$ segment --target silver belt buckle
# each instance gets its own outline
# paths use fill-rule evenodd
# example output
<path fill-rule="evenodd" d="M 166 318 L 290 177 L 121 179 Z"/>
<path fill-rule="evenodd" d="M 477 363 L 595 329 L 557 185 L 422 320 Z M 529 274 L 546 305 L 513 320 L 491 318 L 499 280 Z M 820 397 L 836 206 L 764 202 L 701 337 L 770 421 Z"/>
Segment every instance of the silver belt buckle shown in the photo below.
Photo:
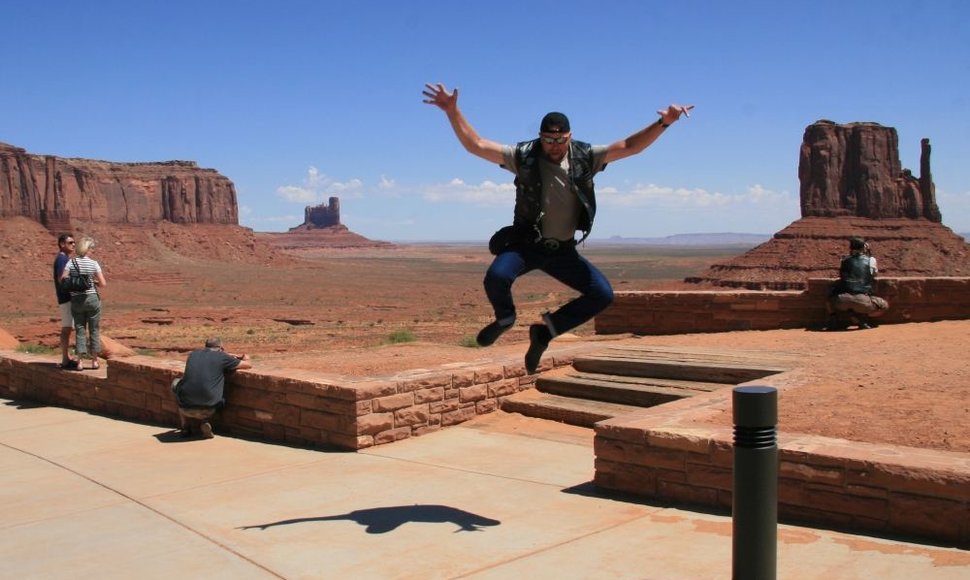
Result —
<path fill-rule="evenodd" d="M 550 251 L 554 251 L 558 250 L 560 246 L 560 242 L 556 239 L 549 238 L 543 240 L 543 245 L 546 249 Z"/>

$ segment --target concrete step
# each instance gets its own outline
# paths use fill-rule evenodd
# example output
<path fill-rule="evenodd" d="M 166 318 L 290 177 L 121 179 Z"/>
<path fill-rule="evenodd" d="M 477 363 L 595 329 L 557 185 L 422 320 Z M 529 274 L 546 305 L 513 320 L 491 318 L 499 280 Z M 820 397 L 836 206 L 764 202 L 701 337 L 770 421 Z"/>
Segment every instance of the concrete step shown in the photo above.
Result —
<path fill-rule="evenodd" d="M 635 346 L 613 346 L 599 352 L 577 357 L 572 365 L 579 372 L 609 375 L 690 381 L 736 385 L 788 370 L 791 366 L 792 358 L 784 353 L 766 353 L 755 351 L 726 351 L 720 350 L 649 347 Z"/>
<path fill-rule="evenodd" d="M 539 391 L 566 397 L 571 397 L 644 407 L 649 407 L 726 387 L 723 383 L 692 381 L 673 379 L 638 377 L 583 372 L 567 367 L 544 373 L 537 379 L 536 387 Z"/>
<path fill-rule="evenodd" d="M 567 397 L 531 390 L 527 390 L 503 399 L 500 407 L 503 411 L 517 413 L 530 417 L 552 420 L 578 426 L 592 428 L 597 422 L 617 416 L 624 415 L 642 409 L 642 407 Z"/>

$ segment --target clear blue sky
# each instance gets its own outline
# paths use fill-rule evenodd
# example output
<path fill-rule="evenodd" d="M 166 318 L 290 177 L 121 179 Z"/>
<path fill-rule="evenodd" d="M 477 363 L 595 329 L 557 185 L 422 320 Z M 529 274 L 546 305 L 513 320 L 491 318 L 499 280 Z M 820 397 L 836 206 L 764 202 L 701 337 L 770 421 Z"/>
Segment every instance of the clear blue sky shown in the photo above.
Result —
<path fill-rule="evenodd" d="M 627 136 L 657 119 L 655 111 L 672 102 L 694 104 L 697 108 L 644 153 L 615 163 L 597 177 L 599 211 L 593 237 L 650 237 L 699 232 L 773 233 L 799 217 L 798 152 L 805 126 L 822 118 L 840 122 L 872 121 L 898 129 L 902 165 L 919 173 L 920 138 L 931 138 L 937 198 L 947 227 L 970 232 L 970 3 L 961 0 L 623 1 L 376 1 L 124 0 L 31 2 L 0 0 L 0 140 L 35 153 L 120 161 L 194 160 L 227 176 L 237 185 L 241 224 L 259 231 L 281 231 L 302 223 L 304 207 L 340 196 L 344 224 L 365 237 L 387 240 L 483 240 L 512 218 L 511 174 L 462 150 L 441 111 L 420 101 L 426 81 L 460 87 L 460 106 L 481 135 L 506 144 L 534 137 L 542 114 L 555 109 L 568 113 L 575 138 L 603 145 Z"/>

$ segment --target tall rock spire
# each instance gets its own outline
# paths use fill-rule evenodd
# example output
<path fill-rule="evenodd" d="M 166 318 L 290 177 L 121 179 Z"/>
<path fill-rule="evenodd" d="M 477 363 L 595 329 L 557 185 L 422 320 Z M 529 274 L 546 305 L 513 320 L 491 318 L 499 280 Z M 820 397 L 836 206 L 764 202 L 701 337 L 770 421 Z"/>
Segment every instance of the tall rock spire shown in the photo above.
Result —
<path fill-rule="evenodd" d="M 772 239 L 727 262 L 713 265 L 699 277 L 687 278 L 687 282 L 754 289 L 800 289 L 806 287 L 808 279 L 834 277 L 849 237 L 860 236 L 871 242 L 882 276 L 970 276 L 970 244 L 943 225 L 930 170 L 930 148 L 928 139 L 922 139 L 919 179 L 900 165 L 897 130 L 874 123 L 851 123 L 843 125 L 821 120 L 806 127 L 800 150 L 799 166 L 801 218 L 775 234 Z"/>

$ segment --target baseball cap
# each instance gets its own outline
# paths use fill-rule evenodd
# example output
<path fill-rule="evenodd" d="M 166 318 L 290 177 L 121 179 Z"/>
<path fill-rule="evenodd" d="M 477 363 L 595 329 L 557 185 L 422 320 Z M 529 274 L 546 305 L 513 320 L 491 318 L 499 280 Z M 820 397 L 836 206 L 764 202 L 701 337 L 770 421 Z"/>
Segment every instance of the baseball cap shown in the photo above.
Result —
<path fill-rule="evenodd" d="M 540 132 L 559 133 L 566 133 L 570 131 L 570 126 L 568 118 L 563 113 L 557 112 L 550 112 L 543 117 L 540 127 Z"/>

